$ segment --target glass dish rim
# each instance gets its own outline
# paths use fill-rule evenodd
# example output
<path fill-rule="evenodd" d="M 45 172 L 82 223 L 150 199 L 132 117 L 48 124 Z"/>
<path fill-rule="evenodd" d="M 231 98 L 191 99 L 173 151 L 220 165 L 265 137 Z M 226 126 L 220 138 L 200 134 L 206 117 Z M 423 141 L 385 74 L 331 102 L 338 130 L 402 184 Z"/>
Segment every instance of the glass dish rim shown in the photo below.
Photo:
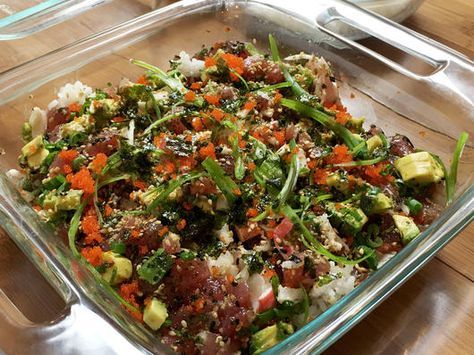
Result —
<path fill-rule="evenodd" d="M 421 267 L 440 249 L 474 218 L 474 212 L 468 210 L 464 213 L 465 208 L 474 204 L 474 187 L 471 186 L 447 209 L 441 215 L 421 236 L 411 243 L 382 267 L 371 275 L 369 279 L 312 321 L 299 330 L 293 335 L 270 349 L 267 353 L 278 353 L 304 334 L 314 331 L 316 327 L 325 323 L 346 307 L 350 306 L 352 301 L 359 296 L 371 285 L 378 285 L 377 279 L 382 279 L 390 273 L 392 268 L 403 261 L 415 264 L 413 269 L 402 272 L 396 272 L 392 277 L 398 279 L 378 290 L 381 299 L 374 299 L 360 310 L 344 325 L 335 332 L 327 336 L 318 346 L 318 352 L 324 350 L 349 329 L 417 270 Z M 118 28 L 123 29 L 126 24 L 135 22 L 134 32 L 139 30 L 137 19 L 153 17 L 153 12 L 126 22 L 113 28 L 88 37 L 84 40 L 99 40 L 107 34 Z M 14 73 L 29 65 L 40 63 L 40 59 L 51 55 L 47 54 L 15 68 Z M 52 54 L 59 55 L 65 50 L 81 44 L 83 39 L 53 52 Z M 256 3 L 262 5 L 257 1 L 233 1 L 233 3 Z M 413 252 L 420 250 L 426 254 L 413 257 Z M 443 234 L 438 231 L 442 227 L 449 228 Z M 44 77 L 44 84 L 53 78 Z M 423 245 L 431 241 L 431 244 L 422 249 Z M 0 86 L 4 76 L 0 75 Z M 205 5 L 208 1 L 200 1 Z M 192 11 L 184 15 L 192 15 Z M 450 226 L 446 224 L 456 221 Z M 24 90 L 31 91 L 31 87 Z M 161 8 L 158 12 L 164 11 Z M 132 32 L 131 28 L 127 29 Z"/>

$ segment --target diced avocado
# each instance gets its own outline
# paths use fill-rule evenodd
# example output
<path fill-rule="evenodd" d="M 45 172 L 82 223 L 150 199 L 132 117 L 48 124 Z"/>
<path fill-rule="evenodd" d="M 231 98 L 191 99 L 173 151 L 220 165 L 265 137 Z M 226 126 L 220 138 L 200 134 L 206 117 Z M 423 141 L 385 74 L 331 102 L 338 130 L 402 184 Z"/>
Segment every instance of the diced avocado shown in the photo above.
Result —
<path fill-rule="evenodd" d="M 94 100 L 90 108 L 90 112 L 93 116 L 95 120 L 96 127 L 100 128 L 104 126 L 111 119 L 117 115 L 120 107 L 120 103 L 113 99 L 103 99 L 99 100 Z"/>
<path fill-rule="evenodd" d="M 412 218 L 400 215 L 393 215 L 393 219 L 395 224 L 401 235 L 402 242 L 405 246 L 408 243 L 420 234 L 420 230 L 415 223 Z"/>
<path fill-rule="evenodd" d="M 393 201 L 389 197 L 384 194 L 377 188 L 371 188 L 367 193 L 362 196 L 360 201 L 360 205 L 362 209 L 367 215 L 378 214 L 383 213 L 392 208 L 393 208 Z"/>
<path fill-rule="evenodd" d="M 43 202 L 43 208 L 46 210 L 51 210 L 55 212 L 59 210 L 74 210 L 78 208 L 81 202 L 81 199 L 83 192 L 82 190 L 69 190 L 66 195 L 57 195 L 56 191 L 51 191 L 45 198 Z"/>
<path fill-rule="evenodd" d="M 23 147 L 21 150 L 21 154 L 20 159 L 26 159 L 27 164 L 32 168 L 38 168 L 46 157 L 48 156 L 49 152 L 44 146 L 43 138 L 40 134 L 39 136 L 37 136 Z"/>
<path fill-rule="evenodd" d="M 346 176 L 340 172 L 336 172 L 331 174 L 327 177 L 327 185 L 336 189 L 340 191 L 345 192 L 349 189 L 349 182 Z"/>
<path fill-rule="evenodd" d="M 281 341 L 294 332 L 293 326 L 290 324 L 279 322 L 279 323 L 269 326 L 253 334 L 251 339 L 251 343 L 250 350 L 251 354 L 259 354 L 267 350 Z"/>
<path fill-rule="evenodd" d="M 353 234 L 360 231 L 368 220 L 362 209 L 347 204 L 339 203 L 338 204 L 332 203 L 328 203 L 327 206 L 328 210 L 330 213 L 330 220 L 334 227 L 341 229 L 345 233 L 349 234 Z"/>
<path fill-rule="evenodd" d="M 26 122 L 25 122 L 22 127 L 22 138 L 24 142 L 28 142 L 32 140 L 32 127 L 30 123 Z"/>
<path fill-rule="evenodd" d="M 83 116 L 76 117 L 71 121 L 62 125 L 60 129 L 61 134 L 63 138 L 65 138 L 71 136 L 80 132 L 86 132 L 86 131 L 91 125 L 90 120 L 90 116 L 88 115 L 81 115 Z"/>
<path fill-rule="evenodd" d="M 113 285 L 118 284 L 124 281 L 129 279 L 132 275 L 132 264 L 130 260 L 111 251 L 103 253 L 103 259 L 105 263 L 110 264 L 102 275 L 103 279 Z"/>
<path fill-rule="evenodd" d="M 349 126 L 354 128 L 359 131 L 359 129 L 360 131 L 365 120 L 365 118 L 363 117 L 351 117 L 348 123 Z"/>
<path fill-rule="evenodd" d="M 405 156 L 395 161 L 395 167 L 401 175 L 404 182 L 417 184 L 421 185 L 440 182 L 439 181 L 444 178 L 444 173 L 442 168 L 438 162 L 433 157 L 429 152 L 417 152 Z"/>
<path fill-rule="evenodd" d="M 143 319 L 144 323 L 148 325 L 152 330 L 158 330 L 163 324 L 167 318 L 168 314 L 167 309 L 165 304 L 156 298 L 152 298 L 152 299 L 145 307 L 143 315 Z"/>
<path fill-rule="evenodd" d="M 374 150 L 379 147 L 383 146 L 383 142 L 379 135 L 375 135 L 368 139 L 366 143 L 367 143 L 367 148 L 369 153 L 373 153 Z"/>

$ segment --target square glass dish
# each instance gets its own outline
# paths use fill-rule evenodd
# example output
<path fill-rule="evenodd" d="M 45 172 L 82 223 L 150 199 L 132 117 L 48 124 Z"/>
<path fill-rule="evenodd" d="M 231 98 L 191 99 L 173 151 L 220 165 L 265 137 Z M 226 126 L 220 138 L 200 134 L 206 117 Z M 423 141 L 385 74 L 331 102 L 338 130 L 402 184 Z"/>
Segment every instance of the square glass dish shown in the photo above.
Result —
<path fill-rule="evenodd" d="M 0 148 L 5 154 L 0 153 L 0 224 L 56 289 L 67 305 L 61 317 L 47 324 L 33 324 L 23 317 L 11 302 L 0 292 L 0 348 L 7 353 L 138 353 L 165 353 L 171 351 L 159 343 L 154 335 L 130 316 L 108 292 L 104 287 L 97 283 L 82 262 L 74 258 L 67 244 L 42 223 L 6 177 L 4 171 L 17 166 L 17 157 L 22 145 L 20 134 L 22 124 L 34 106 L 45 107 L 64 83 L 80 80 L 91 87 L 105 87 L 109 81 L 117 85 L 122 77 L 137 78 L 143 71 L 129 63 L 129 58 L 136 58 L 167 68 L 167 59 L 182 50 L 192 53 L 219 40 L 254 41 L 259 48 L 267 50 L 267 37 L 270 32 L 277 38 L 284 53 L 315 52 L 332 62 L 340 84 L 343 103 L 356 116 L 366 116 L 366 124 L 376 124 L 388 134 L 400 133 L 410 137 L 415 145 L 439 155 L 444 161 L 448 161 L 460 131 L 466 131 L 473 137 L 473 94 L 474 71 L 472 62 L 443 46 L 391 22 L 343 1 L 265 0 L 231 1 L 198 0 L 179 2 L 147 14 L 52 52 L 0 75 Z M 458 174 L 458 193 L 455 200 L 429 228 L 350 293 L 329 309 L 288 338 L 271 349 L 267 353 L 294 353 L 321 352 L 325 349 L 392 293 L 395 289 L 420 268 L 474 218 L 474 151 L 472 137 L 466 146 Z M 373 35 L 417 59 L 424 66 L 405 66 L 344 37 L 330 29 L 336 20 Z"/>

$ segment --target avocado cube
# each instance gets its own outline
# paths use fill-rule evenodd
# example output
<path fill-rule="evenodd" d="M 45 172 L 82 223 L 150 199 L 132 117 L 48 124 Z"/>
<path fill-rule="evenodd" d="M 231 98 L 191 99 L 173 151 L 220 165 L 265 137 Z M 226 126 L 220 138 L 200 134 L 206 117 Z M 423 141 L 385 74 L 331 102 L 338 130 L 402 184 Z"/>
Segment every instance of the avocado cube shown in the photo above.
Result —
<path fill-rule="evenodd" d="M 383 213 L 392 208 L 393 208 L 393 201 L 389 197 L 384 194 L 378 189 L 374 190 L 369 190 L 369 192 L 361 197 L 361 201 L 360 204 L 362 209 L 367 215 L 378 214 Z"/>
<path fill-rule="evenodd" d="M 26 159 L 27 164 L 32 168 L 38 168 L 46 157 L 48 156 L 49 152 L 45 147 L 44 149 L 43 137 L 42 135 L 38 135 L 21 149 L 21 154 L 20 159 Z"/>
<path fill-rule="evenodd" d="M 158 330 L 163 324 L 167 318 L 168 314 L 167 309 L 165 304 L 156 298 L 152 298 L 152 299 L 145 307 L 143 315 L 143 319 L 144 323 L 148 325 L 152 330 Z"/>
<path fill-rule="evenodd" d="M 115 285 L 129 279 L 132 275 L 132 264 L 130 260 L 111 251 L 103 253 L 103 258 L 104 262 L 110 265 L 102 274 L 103 279 L 109 283 Z"/>
<path fill-rule="evenodd" d="M 405 246 L 408 243 L 420 234 L 420 230 L 415 223 L 412 218 L 400 215 L 393 215 L 393 219 L 395 224 L 401 235 L 402 242 Z"/>
<path fill-rule="evenodd" d="M 349 127 L 351 127 L 359 131 L 361 130 L 364 122 L 365 122 L 365 118 L 363 117 L 351 117 L 348 123 Z"/>
<path fill-rule="evenodd" d="M 368 218 L 361 209 L 350 205 L 341 203 L 337 204 L 333 203 L 328 203 L 327 206 L 328 211 L 330 214 L 330 220 L 334 227 L 338 228 L 344 233 L 349 234 L 353 234 L 359 232 L 367 222 Z"/>
<path fill-rule="evenodd" d="M 374 150 L 379 147 L 383 146 L 383 142 L 379 135 L 375 135 L 368 139 L 366 143 L 367 144 L 367 148 L 369 153 L 373 153 Z"/>
<path fill-rule="evenodd" d="M 278 343 L 285 338 L 290 334 L 294 332 L 293 325 L 281 322 L 280 323 L 269 326 L 253 334 L 251 340 L 251 345 L 250 350 L 251 354 L 259 354 L 267 350 Z"/>
<path fill-rule="evenodd" d="M 73 210 L 77 209 L 81 202 L 81 199 L 83 192 L 82 190 L 69 190 L 66 195 L 62 196 L 61 195 L 57 195 L 55 191 L 51 191 L 51 192 L 47 194 L 43 202 L 43 208 L 46 210 L 51 210 L 55 212 L 59 210 Z"/>
<path fill-rule="evenodd" d="M 82 190 L 69 190 L 65 196 L 60 196 L 58 201 L 57 208 L 59 210 L 74 210 L 78 208 L 81 202 L 81 199 L 83 192 Z"/>
<path fill-rule="evenodd" d="M 327 178 L 327 185 L 336 189 L 342 192 L 346 192 L 349 188 L 349 182 L 346 176 L 345 176 L 338 172 L 337 172 L 330 174 Z"/>
<path fill-rule="evenodd" d="M 433 157 L 429 152 L 416 152 L 405 156 L 396 160 L 394 164 L 396 168 L 401 175 L 404 182 L 422 185 L 439 182 L 440 180 L 444 178 L 444 173 L 442 168 L 438 162 Z"/>

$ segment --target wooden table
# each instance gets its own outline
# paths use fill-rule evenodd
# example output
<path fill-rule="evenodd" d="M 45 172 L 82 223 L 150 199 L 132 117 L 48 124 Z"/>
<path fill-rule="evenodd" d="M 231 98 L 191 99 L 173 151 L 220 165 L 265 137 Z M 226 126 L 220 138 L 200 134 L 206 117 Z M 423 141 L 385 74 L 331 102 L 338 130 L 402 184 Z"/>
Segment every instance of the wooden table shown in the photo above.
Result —
<path fill-rule="evenodd" d="M 370 315 L 328 350 L 326 354 L 465 354 L 474 353 L 474 224 L 464 231 L 419 272 Z M 0 232 L 0 287 L 32 321 L 39 322 L 54 319 L 63 307 L 63 303 L 41 276 L 8 238 Z M 474 0 L 427 0 L 417 13 L 405 22 L 406 26 L 437 40 L 474 59 Z M 32 46 L 7 48 L 3 45 L 0 57 L 0 71 L 47 51 L 48 45 L 55 46 L 78 36 L 90 33 L 95 29 L 103 26 L 104 21 L 81 16 L 81 20 L 70 25 L 64 37 L 58 36 L 56 41 L 47 44 L 38 42 L 37 52 L 31 53 Z M 123 8 L 121 13 L 111 14 L 120 17 L 130 17 L 130 12 L 125 16 Z M 134 9 L 138 13 L 144 9 Z"/>

